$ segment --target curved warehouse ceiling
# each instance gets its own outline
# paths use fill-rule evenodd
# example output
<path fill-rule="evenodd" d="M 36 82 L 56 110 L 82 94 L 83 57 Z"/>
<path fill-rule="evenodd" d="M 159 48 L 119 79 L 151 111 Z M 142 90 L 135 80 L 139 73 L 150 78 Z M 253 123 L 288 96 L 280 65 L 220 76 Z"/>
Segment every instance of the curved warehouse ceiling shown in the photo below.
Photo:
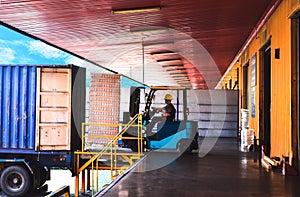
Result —
<path fill-rule="evenodd" d="M 253 30 L 267 11 L 278 1 L 274 0 L 188 0 L 146 0 L 142 1 L 122 0 L 85 0 L 79 1 L 53 0 L 49 1 L 45 0 L 0 0 L 0 21 L 19 30 L 27 33 L 45 41 L 116 72 L 123 74 L 148 85 L 179 85 L 199 89 L 214 88 L 233 60 Z"/>

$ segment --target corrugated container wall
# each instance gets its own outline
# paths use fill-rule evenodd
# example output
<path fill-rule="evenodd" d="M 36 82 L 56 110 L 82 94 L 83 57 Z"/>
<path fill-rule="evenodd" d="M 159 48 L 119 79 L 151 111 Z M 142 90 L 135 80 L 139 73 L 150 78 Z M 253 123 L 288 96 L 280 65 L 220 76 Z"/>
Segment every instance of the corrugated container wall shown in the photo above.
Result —
<path fill-rule="evenodd" d="M 79 150 L 81 147 L 81 124 L 85 119 L 85 79 L 86 73 L 85 69 L 71 65 L 51 65 L 47 66 L 27 65 L 0 65 L 0 129 L 0 152 L 5 153 L 12 153 L 16 150 L 20 153 L 42 151 L 52 151 Z"/>
<path fill-rule="evenodd" d="M 2 149 L 9 149 L 13 148 L 17 149 L 34 149 L 35 126 L 36 110 L 36 67 L 32 66 L 18 66 L 0 65 L 0 101 L 1 105 L 0 112 L 0 119 L 1 117 L 0 126 L 1 130 L 0 135 L 0 143 Z"/>

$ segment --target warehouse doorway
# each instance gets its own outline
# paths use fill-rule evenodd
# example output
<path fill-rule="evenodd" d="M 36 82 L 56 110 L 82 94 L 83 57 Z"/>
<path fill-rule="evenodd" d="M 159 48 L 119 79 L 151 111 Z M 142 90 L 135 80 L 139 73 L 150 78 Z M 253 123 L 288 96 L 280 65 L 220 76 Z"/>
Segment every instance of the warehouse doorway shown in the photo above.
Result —
<path fill-rule="evenodd" d="M 296 103 L 295 107 L 296 115 L 296 127 L 298 139 L 297 143 L 298 147 L 298 153 L 297 157 L 298 159 L 298 163 L 297 168 L 298 166 L 298 172 L 300 169 L 300 155 L 299 157 L 300 151 L 300 122 L 299 124 L 300 114 L 299 110 L 300 104 L 300 97 L 299 99 L 300 91 L 300 53 L 300 49 L 299 51 L 300 45 L 300 17 L 298 17 L 297 22 L 297 38 L 296 54 L 297 59 L 296 62 L 296 72 L 297 76 L 296 85 Z M 298 11 L 298 15 L 300 14 Z"/>
<path fill-rule="evenodd" d="M 299 51 L 300 45 L 300 19 L 299 15 L 296 21 L 296 31 L 297 29 L 296 36 L 296 43 L 295 50 L 294 50 L 296 54 L 296 60 L 295 64 L 296 66 L 296 70 L 292 69 L 292 73 L 296 71 L 296 84 L 294 85 L 296 88 L 296 93 L 295 100 L 297 101 L 293 101 L 294 99 L 292 98 L 292 102 L 296 103 L 292 105 L 296 108 L 292 111 L 295 111 L 296 115 L 296 120 L 291 120 L 295 122 L 296 123 L 292 125 L 295 125 L 296 135 L 298 136 L 297 141 L 296 143 L 293 142 L 293 144 L 296 144 L 298 145 L 298 154 L 296 155 L 298 162 L 296 166 L 297 168 L 298 166 L 298 172 L 300 169 L 300 155 L 299 157 L 300 151 L 300 127 L 299 118 L 300 114 L 299 110 L 300 104 L 300 97 L 299 99 L 300 91 L 300 73 L 299 75 L 300 69 L 300 49 Z M 300 14 L 298 11 L 298 15 Z M 293 84 L 292 87 L 293 89 Z"/>
<path fill-rule="evenodd" d="M 249 103 L 248 99 L 249 93 L 249 84 L 248 86 L 249 80 L 248 71 L 249 66 L 249 62 L 247 62 L 243 67 L 243 72 L 242 76 L 243 78 L 243 82 L 242 99 L 242 108 L 245 109 L 249 109 Z"/>
<path fill-rule="evenodd" d="M 299 117 L 300 97 L 299 99 L 300 91 L 300 73 L 299 75 L 300 69 L 300 15 L 300 11 L 297 11 L 290 16 L 291 20 L 291 39 L 292 37 L 291 44 L 292 51 L 291 56 L 291 119 L 292 127 L 291 131 L 292 141 L 292 146 L 293 158 L 292 163 L 293 167 L 297 169 L 299 173 L 300 167 L 300 144 Z"/>
<path fill-rule="evenodd" d="M 260 128 L 260 138 L 263 145 L 265 145 L 265 154 L 269 156 L 270 156 L 271 144 L 271 137 L 270 120 L 271 114 L 270 110 L 271 98 L 271 41 L 269 41 L 261 48 L 260 53 L 262 62 L 261 63 L 261 69 L 260 76 L 261 74 L 260 86 L 260 90 L 261 88 L 259 99 L 260 97 L 260 122 L 259 120 Z"/>
<path fill-rule="evenodd" d="M 297 168 L 299 173 L 300 167 L 300 144 L 299 117 L 300 97 L 299 99 L 300 91 L 300 73 L 299 75 L 300 69 L 300 15 L 300 11 L 298 11 L 291 16 L 292 20 L 292 30 L 291 28 L 292 36 L 292 42 L 291 44 L 292 48 L 292 52 L 291 77 L 292 75 L 291 84 L 291 96 L 292 116 L 291 114 L 292 122 L 292 139 L 293 161 L 293 167 Z"/>

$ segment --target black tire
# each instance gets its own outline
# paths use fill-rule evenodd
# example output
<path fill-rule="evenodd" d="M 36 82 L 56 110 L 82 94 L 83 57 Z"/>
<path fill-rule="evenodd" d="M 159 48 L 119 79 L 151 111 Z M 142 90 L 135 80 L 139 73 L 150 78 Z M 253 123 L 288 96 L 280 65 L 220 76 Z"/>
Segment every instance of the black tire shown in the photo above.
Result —
<path fill-rule="evenodd" d="M 199 146 L 198 148 L 198 141 L 195 137 L 192 141 L 191 145 L 190 145 L 192 150 L 198 150 Z"/>
<path fill-rule="evenodd" d="M 31 181 L 29 173 L 22 167 L 20 166 L 10 166 L 6 168 L 5 168 L 2 173 L 0 179 L 0 185 L 3 192 L 8 196 L 17 196 L 15 197 L 24 196 L 29 190 L 31 185 Z"/>
<path fill-rule="evenodd" d="M 192 153 L 193 148 L 192 148 L 191 144 L 189 144 L 186 149 L 185 153 Z"/>
<path fill-rule="evenodd" d="M 177 151 L 178 149 L 180 153 L 183 153 L 188 152 L 188 153 L 192 152 L 192 147 L 191 149 L 190 142 L 191 144 L 190 140 L 186 139 L 181 139 L 177 144 Z"/>

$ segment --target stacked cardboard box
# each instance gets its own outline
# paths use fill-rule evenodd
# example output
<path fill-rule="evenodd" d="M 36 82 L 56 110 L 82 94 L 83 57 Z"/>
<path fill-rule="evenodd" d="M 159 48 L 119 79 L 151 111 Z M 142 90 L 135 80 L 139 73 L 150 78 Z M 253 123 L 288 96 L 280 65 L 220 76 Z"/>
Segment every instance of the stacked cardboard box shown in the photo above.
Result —
<path fill-rule="evenodd" d="M 119 123 L 120 105 L 120 75 L 113 74 L 91 73 L 90 90 L 90 105 L 89 122 L 98 124 L 102 124 L 101 126 L 97 125 L 89 126 L 88 133 L 88 138 L 87 149 L 102 148 L 108 144 L 115 135 L 119 132 L 119 128 L 113 125 Z M 108 125 L 102 125 L 106 123 Z"/>
<path fill-rule="evenodd" d="M 254 133 L 253 129 L 249 129 L 249 110 L 247 109 L 241 109 L 241 144 L 241 150 L 246 151 L 249 149 L 250 145 L 254 144 Z"/>

